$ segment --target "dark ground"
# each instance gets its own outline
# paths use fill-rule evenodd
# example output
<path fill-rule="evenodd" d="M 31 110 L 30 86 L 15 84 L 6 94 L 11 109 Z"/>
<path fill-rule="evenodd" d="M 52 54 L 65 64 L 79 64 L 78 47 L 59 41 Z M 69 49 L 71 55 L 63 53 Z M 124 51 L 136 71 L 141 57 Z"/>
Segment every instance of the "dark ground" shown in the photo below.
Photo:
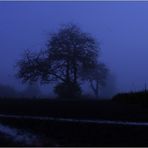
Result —
<path fill-rule="evenodd" d="M 6 121 L 2 121 L 2 123 L 8 123 L 13 127 L 22 128 L 27 130 L 28 131 L 38 134 L 42 137 L 45 137 L 45 139 L 41 141 L 41 145 L 39 146 L 56 146 L 54 145 L 63 146 L 115 146 L 148 146 L 148 127 L 138 126 L 131 126 L 115 125 L 99 124 L 101 125 L 93 124 L 88 124 L 60 122 L 56 122 L 32 121 L 14 120 L 8 121 L 10 120 L 4 120 Z M 16 144 L 12 144 L 11 140 L 9 144 L 12 146 L 16 146 Z M 1 146 L 5 146 L 5 143 L 1 143 L 0 142 Z M 20 146 L 26 146 L 23 142 Z M 30 146 L 36 146 L 36 143 L 35 143 Z"/>
<path fill-rule="evenodd" d="M 105 119 L 110 120 L 141 121 L 148 121 L 148 106 L 144 106 L 140 104 L 134 104 L 136 103 L 131 104 L 127 104 L 120 102 L 119 102 L 112 100 L 102 100 L 98 101 L 94 100 L 59 100 L 39 99 L 24 99 L 20 98 L 16 99 L 12 98 L 2 98 L 4 99 L 0 99 L 0 114 L 25 115 L 40 116 L 61 117 L 65 118 L 90 119 Z"/>
<path fill-rule="evenodd" d="M 44 140 L 41 141 L 41 146 L 91 146 L 148 146 L 148 126 L 141 126 L 119 125 L 98 124 L 92 123 L 72 123 L 61 121 L 62 122 L 52 121 L 34 120 L 6 118 L 0 118 L 1 123 L 12 126 L 12 127 L 21 128 L 34 133 L 42 136 Z M 0 100 L 0 114 L 24 115 L 43 116 L 62 117 L 66 118 L 89 119 L 98 119 L 130 121 L 142 122 L 148 121 L 148 108 L 146 105 L 136 104 L 126 104 L 116 101 L 111 100 L 109 101 L 82 100 L 80 101 L 53 100 L 43 99 L 12 99 L 4 98 Z M 17 144 L 8 139 L 3 135 L 0 134 L 0 146 L 27 146 L 24 144 Z M 35 142 L 32 146 L 36 146 Z"/>

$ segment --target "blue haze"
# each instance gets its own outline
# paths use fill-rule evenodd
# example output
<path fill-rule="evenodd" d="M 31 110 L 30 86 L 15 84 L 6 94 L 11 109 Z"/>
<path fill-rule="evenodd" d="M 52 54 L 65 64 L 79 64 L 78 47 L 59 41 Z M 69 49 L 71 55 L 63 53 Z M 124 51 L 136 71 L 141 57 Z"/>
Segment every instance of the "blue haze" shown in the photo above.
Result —
<path fill-rule="evenodd" d="M 0 83 L 4 84 L 8 84 L 19 89 L 24 87 L 19 80 L 14 79 L 14 66 L 16 62 L 20 57 L 24 49 L 30 49 L 37 51 L 44 47 L 50 32 L 58 31 L 57 30 L 61 24 L 74 23 L 80 26 L 83 31 L 90 33 L 100 42 L 101 52 L 101 60 L 109 67 L 116 78 L 118 91 L 119 92 L 144 89 L 144 86 L 147 81 L 148 84 L 148 66 L 147 68 L 148 59 L 148 2 L 119 2 L 121 1 L 113 2 L 100 2 L 102 1 L 94 2 L 50 2 L 52 1 L 46 2 L 1 2 L 0 3 Z M 48 90 L 48 85 L 45 89 Z"/>

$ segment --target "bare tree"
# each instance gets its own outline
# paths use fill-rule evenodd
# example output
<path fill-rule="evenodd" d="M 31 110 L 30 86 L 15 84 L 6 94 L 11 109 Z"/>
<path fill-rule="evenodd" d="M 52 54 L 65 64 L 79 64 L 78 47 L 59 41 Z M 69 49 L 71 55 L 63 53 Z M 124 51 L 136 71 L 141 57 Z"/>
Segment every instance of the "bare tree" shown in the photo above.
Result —
<path fill-rule="evenodd" d="M 51 34 L 49 41 L 48 39 L 47 49 L 38 53 L 32 53 L 31 51 L 27 50 L 24 55 L 24 56 L 18 63 L 18 67 L 19 67 L 17 75 L 20 78 L 25 82 L 28 82 L 40 80 L 41 82 L 48 83 L 54 81 L 58 82 L 60 85 L 66 85 L 71 86 L 69 87 L 64 87 L 67 89 L 75 86 L 79 87 L 79 82 L 83 76 L 82 74 L 81 76 L 81 71 L 86 68 L 89 69 L 93 67 L 96 64 L 98 56 L 99 47 L 94 38 L 90 35 L 81 31 L 80 28 L 75 25 L 70 24 L 60 28 L 60 30 L 56 33 Z M 78 90 L 76 89 L 71 89 L 70 91 L 74 90 Z M 65 91 L 69 93 L 69 89 Z"/>
<path fill-rule="evenodd" d="M 105 64 L 101 63 L 96 63 L 92 68 L 86 71 L 83 72 L 86 74 L 83 74 L 86 81 L 87 80 L 89 82 L 90 86 L 96 97 L 97 99 L 99 96 L 99 92 L 102 87 L 106 85 L 106 82 L 109 70 L 107 68 Z"/>

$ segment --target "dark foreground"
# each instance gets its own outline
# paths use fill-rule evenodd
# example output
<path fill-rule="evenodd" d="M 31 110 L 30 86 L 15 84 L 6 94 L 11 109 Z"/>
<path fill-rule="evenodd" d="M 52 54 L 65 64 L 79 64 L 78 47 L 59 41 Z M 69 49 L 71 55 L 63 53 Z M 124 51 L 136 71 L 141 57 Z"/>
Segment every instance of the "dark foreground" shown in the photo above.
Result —
<path fill-rule="evenodd" d="M 24 142 L 19 143 L 13 142 L 13 139 L 9 138 L 7 138 L 3 135 L 1 135 L 0 146 L 91 146 L 144 146 L 148 146 L 148 126 L 132 126 L 118 125 L 98 124 L 86 123 L 88 124 L 82 123 L 63 122 L 45 121 L 28 120 L 14 119 L 16 120 L 1 119 L 1 123 L 8 124 L 12 127 L 16 127 L 19 129 L 25 129 L 25 131 L 29 131 L 31 133 L 38 135 L 40 135 L 40 141 L 34 141 L 34 143 L 29 144 L 29 145 Z"/>
<path fill-rule="evenodd" d="M 5 135 L 0 132 L 0 146 L 91 146 L 148 146 L 148 126 L 140 126 L 108 124 L 86 123 L 81 123 L 61 121 L 40 120 L 36 119 L 18 119 L 14 118 L 0 117 L 0 123 L 7 125 L 11 127 L 24 130 L 35 135 L 38 135 L 39 139 L 34 141 L 30 144 L 26 144 L 25 142 L 18 142 L 14 141 L 11 137 Z M 148 122 L 148 107 L 144 106 L 133 104 L 128 105 L 117 103 L 113 101 L 61 101 L 37 100 L 16 100 L 18 99 L 6 100 L 2 99 L 0 102 L 0 114 L 15 115 L 25 116 L 23 115 L 32 116 L 45 116 L 57 118 L 61 117 L 64 118 L 87 119 L 95 120 L 94 119 L 122 121 Z"/>

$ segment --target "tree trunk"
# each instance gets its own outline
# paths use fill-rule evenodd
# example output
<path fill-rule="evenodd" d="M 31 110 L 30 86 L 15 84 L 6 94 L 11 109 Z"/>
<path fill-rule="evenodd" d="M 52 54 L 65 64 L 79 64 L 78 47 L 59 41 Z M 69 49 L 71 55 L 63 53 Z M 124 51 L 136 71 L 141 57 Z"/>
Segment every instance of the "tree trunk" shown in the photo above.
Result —
<path fill-rule="evenodd" d="M 70 68 L 69 61 L 67 61 L 66 72 L 66 82 L 69 83 L 70 81 Z"/>
<path fill-rule="evenodd" d="M 95 90 L 96 98 L 99 98 L 99 83 L 97 79 L 96 82 L 96 89 Z"/>
<path fill-rule="evenodd" d="M 90 82 L 90 85 L 94 93 L 96 98 L 99 98 L 99 81 L 95 81 L 96 84 L 95 87 L 92 80 L 88 81 Z"/>
<path fill-rule="evenodd" d="M 76 85 L 77 81 L 77 66 L 75 62 L 74 67 L 74 82 Z"/>

